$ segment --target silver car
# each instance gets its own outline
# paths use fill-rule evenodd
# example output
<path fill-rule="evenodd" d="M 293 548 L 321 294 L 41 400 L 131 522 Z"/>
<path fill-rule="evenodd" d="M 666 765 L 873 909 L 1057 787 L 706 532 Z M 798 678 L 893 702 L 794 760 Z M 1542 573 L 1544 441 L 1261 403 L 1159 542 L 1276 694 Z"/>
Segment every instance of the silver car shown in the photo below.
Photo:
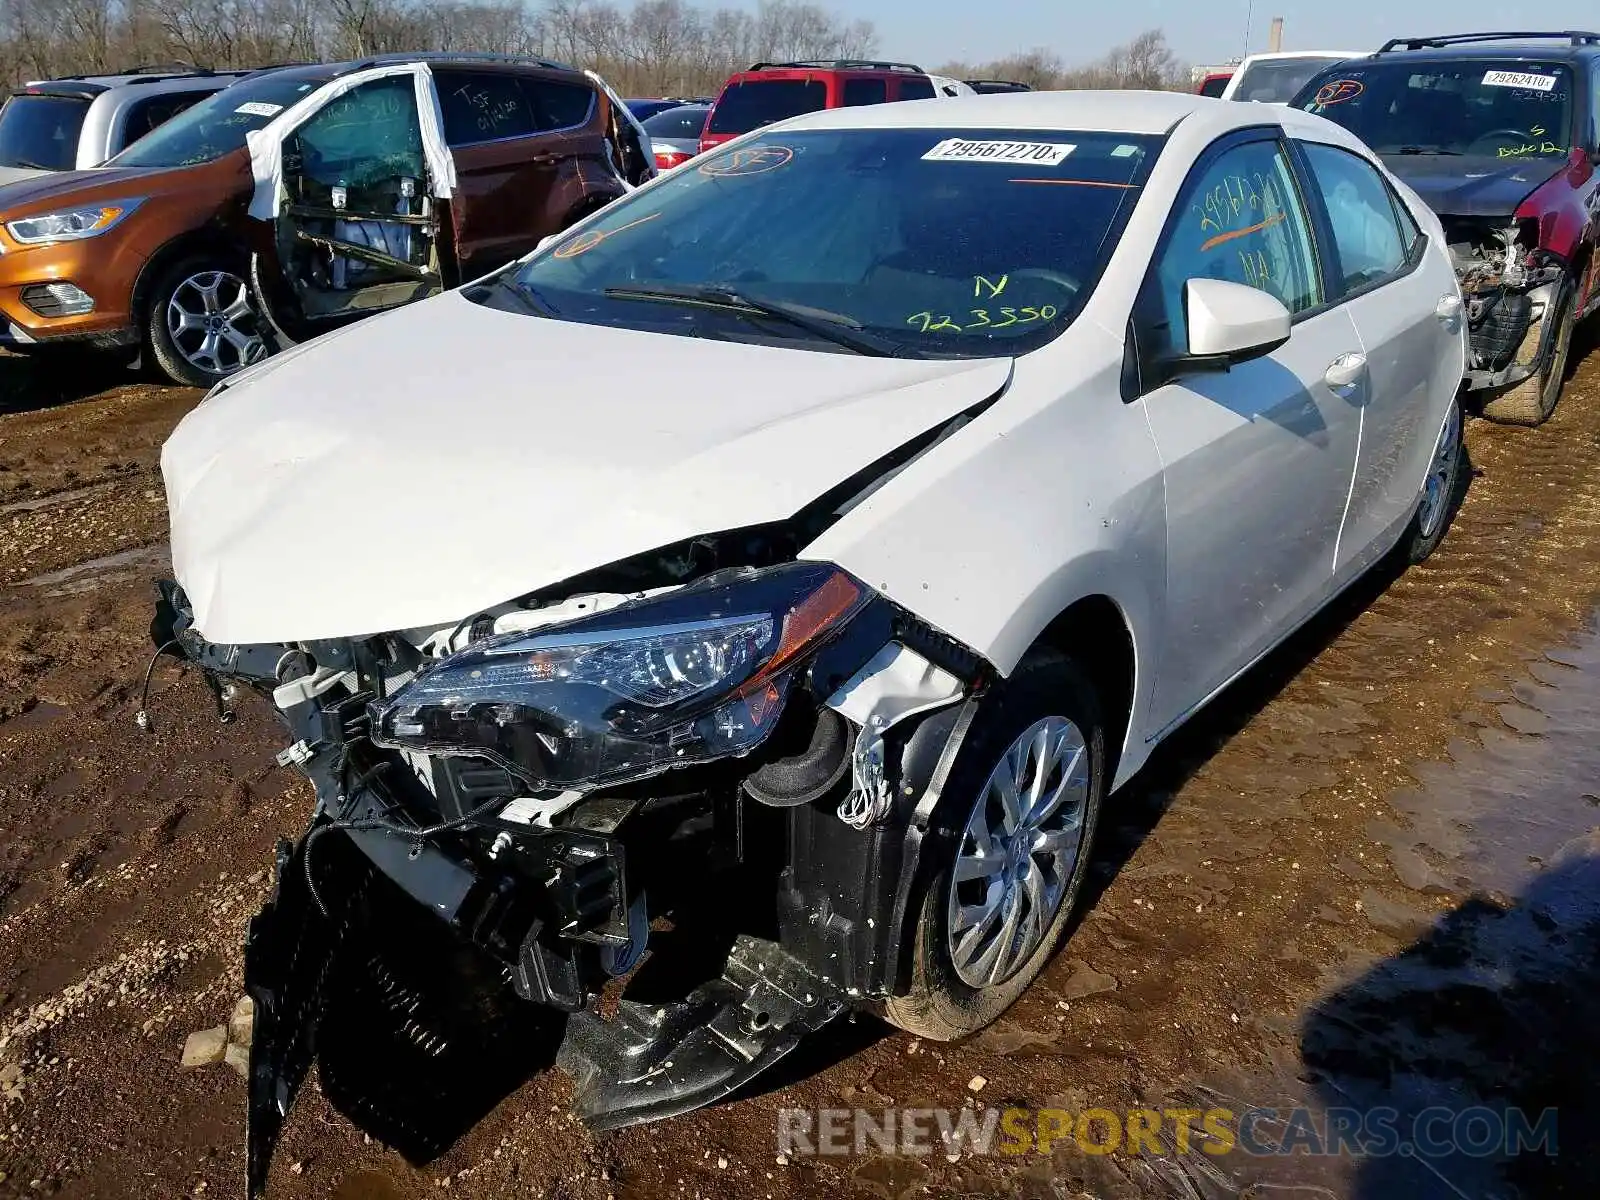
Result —
<path fill-rule="evenodd" d="M 179 65 L 144 68 L 114 75 L 80 76 L 29 82 L 14 90 L 0 109 L 0 185 L 52 172 L 96 167 L 161 124 L 249 73 L 245 71 L 216 72 Z"/>
<path fill-rule="evenodd" d="M 670 170 L 696 156 L 700 151 L 700 137 L 711 108 L 711 104 L 698 102 L 678 105 L 655 114 L 642 122 L 643 128 L 650 137 L 658 171 Z"/>

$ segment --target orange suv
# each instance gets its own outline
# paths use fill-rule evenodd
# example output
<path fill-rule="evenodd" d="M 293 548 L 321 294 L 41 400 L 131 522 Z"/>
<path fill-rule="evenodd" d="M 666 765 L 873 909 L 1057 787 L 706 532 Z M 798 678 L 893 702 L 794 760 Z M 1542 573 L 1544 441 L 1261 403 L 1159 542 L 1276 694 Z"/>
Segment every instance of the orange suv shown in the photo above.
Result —
<path fill-rule="evenodd" d="M 0 345 L 26 353 L 57 346 L 139 347 L 175 382 L 205 387 L 266 355 L 287 331 L 296 340 L 350 319 L 417 299 L 505 264 L 655 173 L 647 141 L 599 77 L 541 60 L 445 54 L 384 56 L 351 63 L 280 68 L 252 74 L 161 126 L 98 169 L 53 174 L 0 190 Z"/>
<path fill-rule="evenodd" d="M 912 64 L 858 60 L 838 60 L 773 63 L 760 63 L 729 78 L 716 102 L 699 141 L 702 153 L 749 131 L 812 111 L 937 97 L 935 86 L 926 72 Z"/>

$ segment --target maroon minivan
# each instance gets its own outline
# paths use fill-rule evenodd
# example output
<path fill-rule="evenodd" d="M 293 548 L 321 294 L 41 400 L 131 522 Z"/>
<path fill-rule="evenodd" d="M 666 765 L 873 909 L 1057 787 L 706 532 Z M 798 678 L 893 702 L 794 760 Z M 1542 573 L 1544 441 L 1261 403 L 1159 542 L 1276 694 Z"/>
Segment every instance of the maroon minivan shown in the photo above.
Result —
<path fill-rule="evenodd" d="M 812 111 L 936 97 L 935 85 L 923 69 L 911 64 L 857 60 L 760 63 L 729 78 L 715 103 L 700 140 L 701 153 L 753 130 Z"/>

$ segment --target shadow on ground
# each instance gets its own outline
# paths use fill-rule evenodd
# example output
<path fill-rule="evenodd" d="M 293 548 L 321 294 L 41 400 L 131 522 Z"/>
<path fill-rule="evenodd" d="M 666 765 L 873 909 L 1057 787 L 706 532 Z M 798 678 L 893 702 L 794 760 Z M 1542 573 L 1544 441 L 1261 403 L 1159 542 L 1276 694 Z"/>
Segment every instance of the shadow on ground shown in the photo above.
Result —
<path fill-rule="evenodd" d="M 1525 895 L 1507 907 L 1476 897 L 1452 912 L 1412 946 L 1326 997 L 1309 1015 L 1303 1026 L 1302 1055 L 1322 1106 L 1393 1115 L 1395 1152 L 1364 1157 L 1354 1176 L 1350 1200 L 1408 1197 L 1505 1195 L 1511 1187 L 1529 1197 L 1600 1195 L 1600 1105 L 1594 1089 L 1596 1063 L 1600 1061 L 1600 857 L 1588 852 L 1543 872 Z"/>
<path fill-rule="evenodd" d="M 140 373 L 130 368 L 130 356 L 94 352 L 80 347 L 39 352 L 26 355 L 0 352 L 0 415 L 47 409 L 100 395 L 111 389 L 142 381 Z"/>

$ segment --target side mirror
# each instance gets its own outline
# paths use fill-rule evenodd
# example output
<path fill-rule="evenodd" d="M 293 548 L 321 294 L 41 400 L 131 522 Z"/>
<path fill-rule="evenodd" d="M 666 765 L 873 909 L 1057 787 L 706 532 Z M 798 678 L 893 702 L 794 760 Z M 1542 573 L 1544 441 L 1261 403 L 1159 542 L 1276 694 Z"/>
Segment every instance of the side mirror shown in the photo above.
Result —
<path fill-rule="evenodd" d="M 1269 354 L 1290 340 L 1292 316 L 1284 304 L 1271 294 L 1242 284 L 1205 278 L 1187 280 L 1185 294 L 1189 348 L 1187 358 L 1222 369 Z"/>

